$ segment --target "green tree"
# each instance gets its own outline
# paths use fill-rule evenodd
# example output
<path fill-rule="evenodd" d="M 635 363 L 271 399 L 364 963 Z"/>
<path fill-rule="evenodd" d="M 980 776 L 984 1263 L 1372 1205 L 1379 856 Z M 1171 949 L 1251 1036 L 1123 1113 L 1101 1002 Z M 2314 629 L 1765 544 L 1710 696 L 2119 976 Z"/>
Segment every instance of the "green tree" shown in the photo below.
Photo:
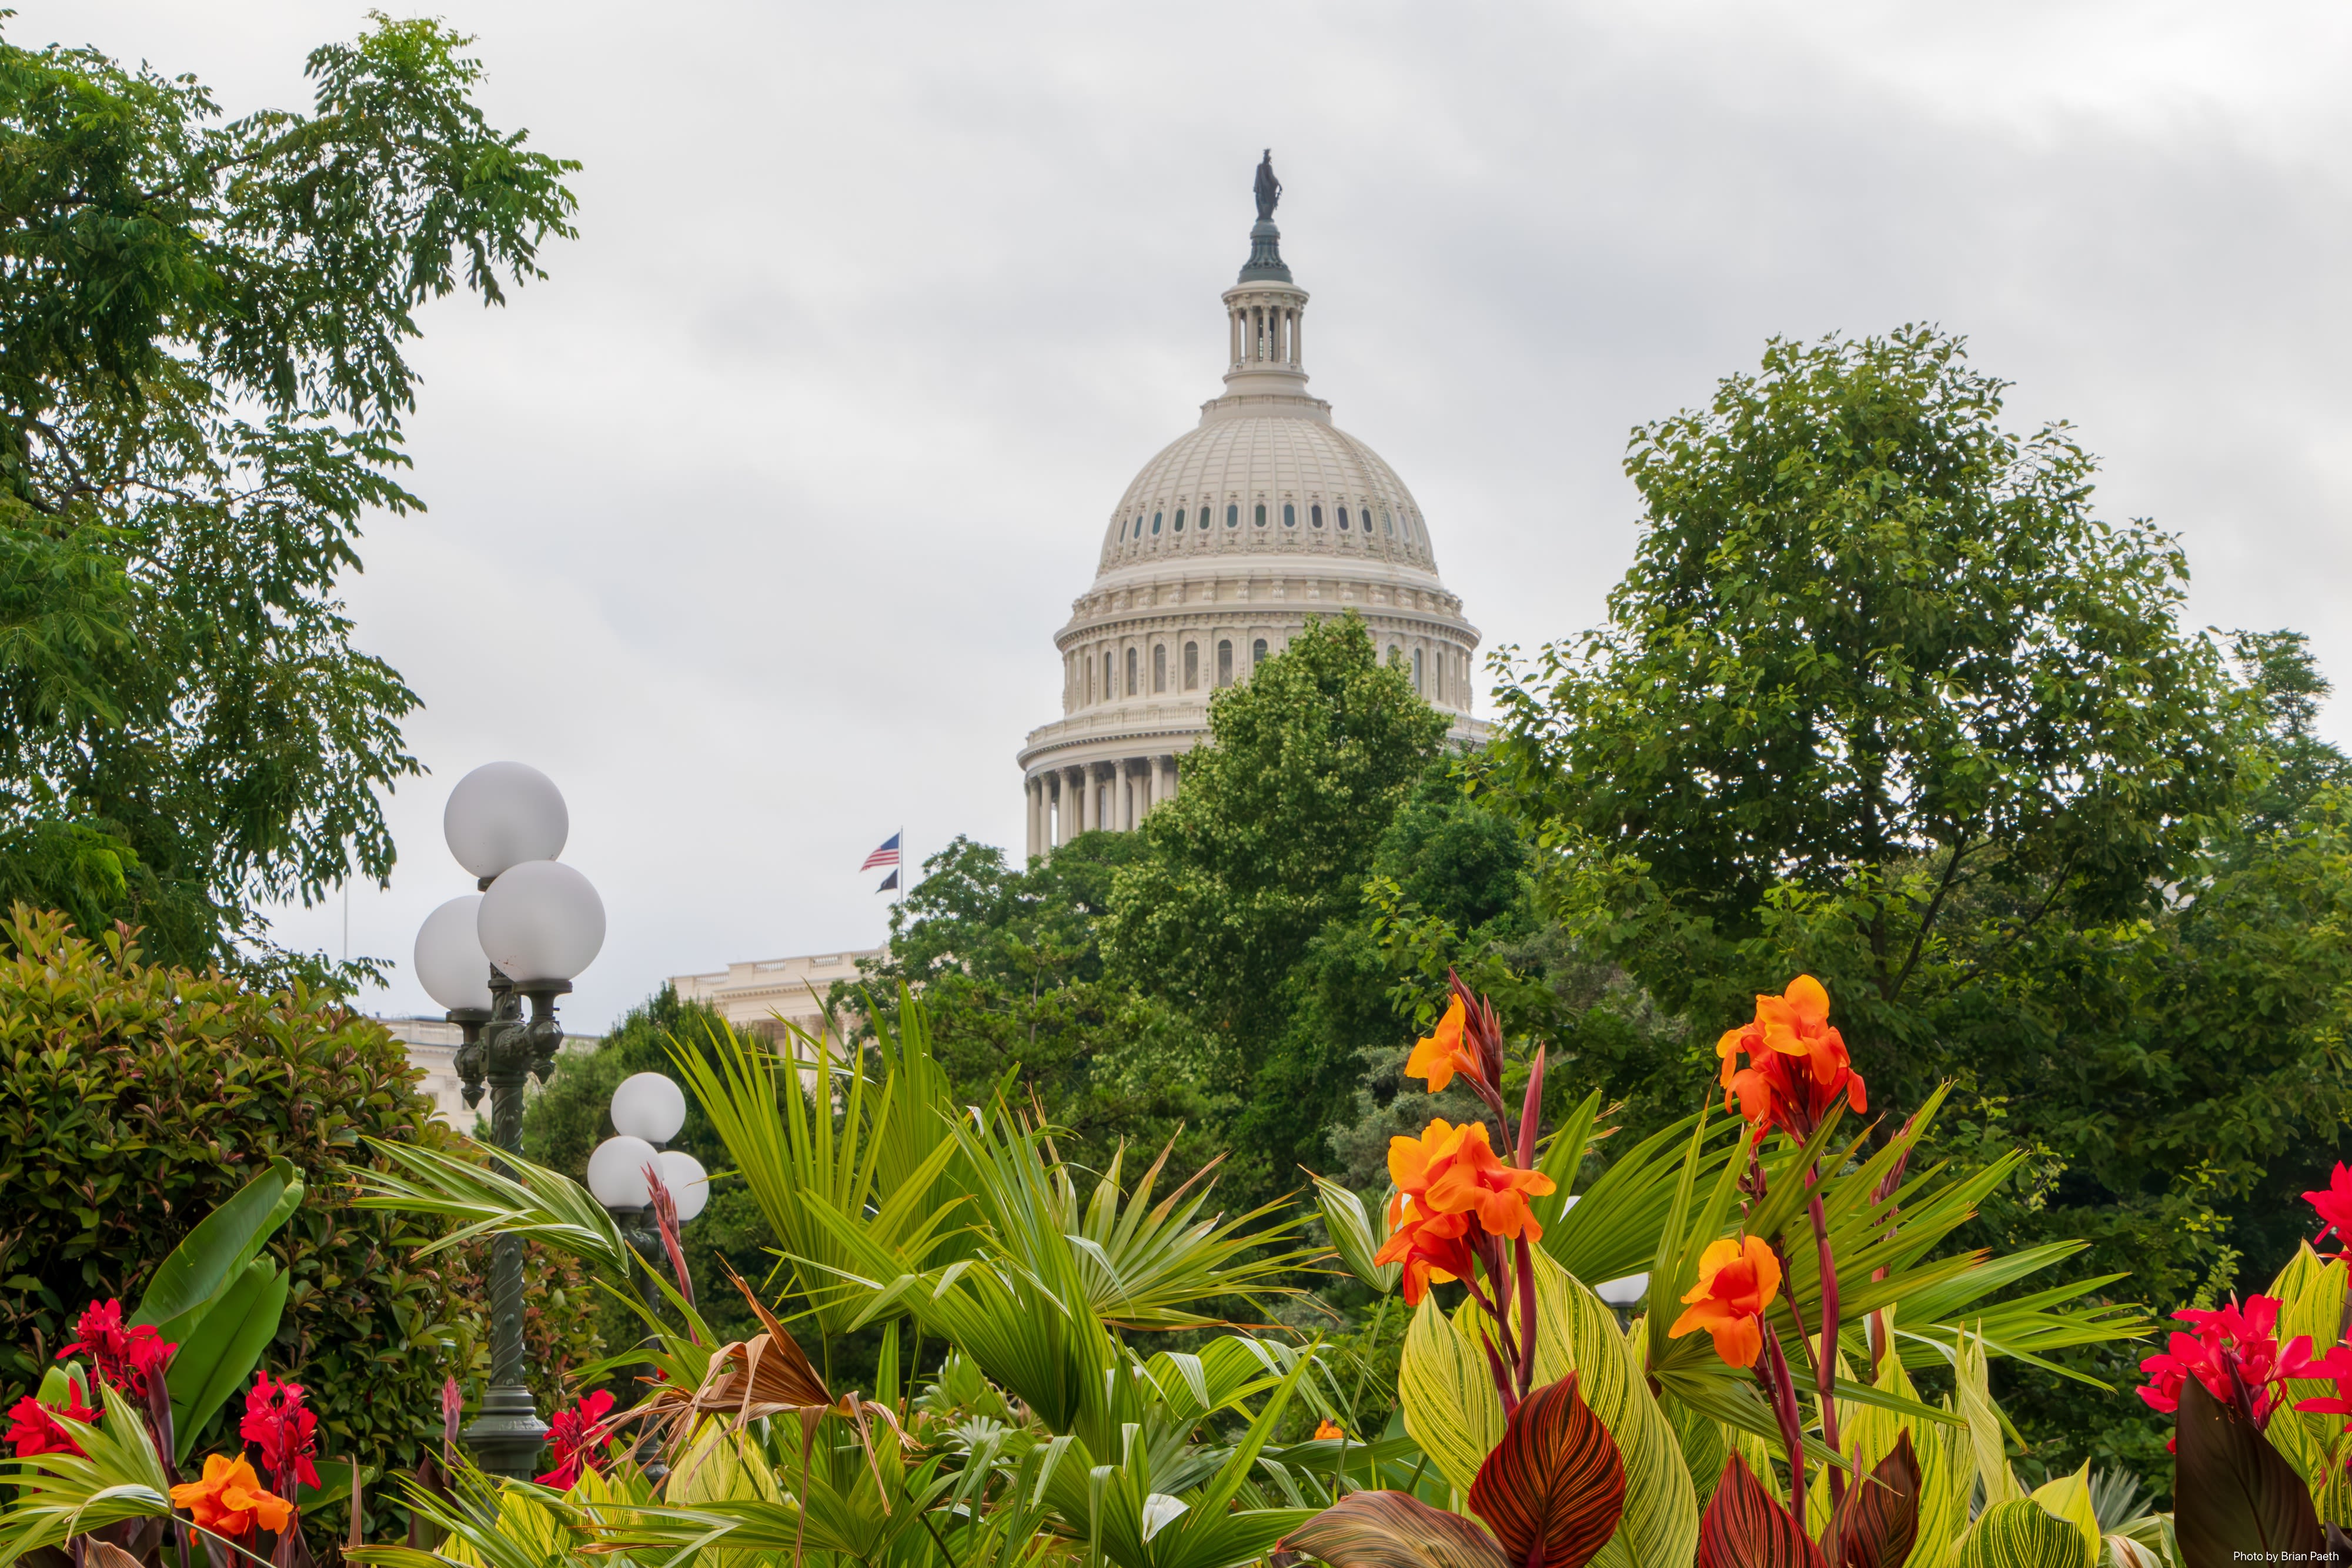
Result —
<path fill-rule="evenodd" d="M 497 305 L 508 286 L 538 277 L 539 244 L 571 232 L 564 163 L 488 125 L 473 99 L 482 73 L 465 39 L 434 22 L 379 19 L 360 39 L 311 53 L 314 112 L 262 111 L 229 120 L 194 78 L 126 68 L 90 48 L 0 49 L 0 897 L 64 909 L 87 931 L 131 918 L 161 958 L 202 964 L 257 936 L 257 903 L 319 895 L 351 874 L 383 877 L 394 861 L 381 796 L 417 768 L 398 727 L 415 700 L 393 668 L 355 648 L 335 590 L 357 559 L 362 514 L 422 505 L 397 479 L 417 374 L 405 358 L 420 304 L 462 289 Z"/>
<path fill-rule="evenodd" d="M 2218 650 L 2177 627 L 2187 569 L 2176 544 L 2146 524 L 2109 525 L 2092 511 L 2092 461 L 2062 425 L 2020 438 L 2000 423 L 2003 384 L 1970 368 L 1956 338 L 1910 328 L 1885 339 L 1769 346 L 1760 375 L 1727 378 L 1711 406 L 1637 430 L 1626 465 L 1645 507 L 1635 564 L 1610 597 L 1608 622 L 1579 642 L 1553 644 L 1498 689 L 1503 720 L 1486 782 L 1496 800 L 1563 852 L 1559 906 L 1609 946 L 1669 1009 L 1727 1016 L 1748 991 L 1780 985 L 1797 948 L 1832 981 L 1858 1063 L 1893 1104 L 1915 1101 L 1945 1068 L 1919 1011 L 2048 921 L 2078 926 L 2146 915 L 2198 851 L 2206 821 L 2231 802 L 2242 730 Z"/>
<path fill-rule="evenodd" d="M 1350 1114 L 1360 1070 L 1356 1042 L 1292 1027 L 1318 982 L 1302 970 L 1326 930 L 1359 915 L 1377 845 L 1414 787 L 1441 756 L 1447 722 L 1415 692 L 1402 667 L 1381 664 L 1362 620 L 1353 614 L 1310 624 L 1245 683 L 1212 698 L 1209 739 L 1186 756 L 1182 789 L 1143 821 L 1143 852 L 1115 877 L 1104 947 L 1114 974 L 1186 1014 L 1213 1041 L 1212 1071 L 1242 1092 L 1244 1103 L 1231 1130 L 1238 1183 L 1248 1196 L 1264 1197 L 1295 1184 L 1297 1166 L 1325 1161 L 1324 1129 Z M 1336 985 L 1351 986 L 1378 962 L 1335 933 L 1318 962 Z"/>
<path fill-rule="evenodd" d="M 1218 1131 L 1231 1116 L 1230 1101 L 1203 1090 L 1203 1041 L 1183 1017 L 1107 977 L 1100 941 L 1115 874 L 1147 851 L 1137 834 L 1090 831 L 1020 870 L 1007 866 L 1003 852 L 960 837 L 924 863 L 924 875 L 893 915 L 887 954 L 865 964 L 858 985 L 835 984 L 827 1000 L 838 1017 L 861 1018 L 869 1008 L 895 1023 L 900 982 L 919 989 L 930 1024 L 932 1048 L 961 1103 L 983 1103 L 1002 1085 L 1014 1106 L 1043 1108 L 1072 1160 L 1099 1169 L 1122 1141 L 1152 1155 L 1174 1137 L 1172 1166 L 1188 1175 L 1223 1149 Z"/>
<path fill-rule="evenodd" d="M 2109 525 L 2093 510 L 2093 463 L 2063 425 L 2020 437 L 2000 423 L 2002 383 L 1969 368 L 1958 340 L 1909 328 L 1885 339 L 1770 344 L 1760 374 L 1725 380 L 1710 407 L 1636 430 L 1627 465 L 1643 502 L 1643 538 L 1604 626 L 1505 680 L 1502 728 L 1479 787 L 1544 845 L 1545 906 L 1580 946 L 1615 962 L 1687 1026 L 1684 1050 L 1711 1066 L 1713 1036 L 1800 970 L 1823 977 L 1878 1114 L 1898 1119 L 1939 1078 L 1955 1080 L 1958 1157 L 2021 1144 L 2037 1152 L 2039 1181 L 1986 1205 L 1985 1237 L 2011 1246 L 2080 1234 L 2094 1243 L 2076 1268 L 2128 1272 L 2127 1293 L 2163 1309 L 2232 1281 L 2235 1227 L 2283 1160 L 2317 1159 L 2346 1112 L 2347 862 L 2330 759 L 2309 742 L 2310 706 L 2324 689 L 2294 638 L 2241 639 L 2242 685 L 2214 643 L 2179 626 L 2187 568 L 2176 543 L 2146 524 Z M 2019 1406 L 2059 1463 L 2100 1446 L 2154 1472 L 2130 1401 L 2074 1395 Z"/>

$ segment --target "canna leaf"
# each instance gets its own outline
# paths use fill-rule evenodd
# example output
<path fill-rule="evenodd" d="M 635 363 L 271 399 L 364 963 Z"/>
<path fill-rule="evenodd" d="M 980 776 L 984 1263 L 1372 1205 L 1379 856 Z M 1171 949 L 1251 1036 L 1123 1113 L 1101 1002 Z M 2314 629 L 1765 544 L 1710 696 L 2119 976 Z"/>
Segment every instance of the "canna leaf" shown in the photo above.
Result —
<path fill-rule="evenodd" d="M 1482 1463 L 1467 1498 L 1468 1506 L 1493 1531 L 1508 1563 L 1532 1568 L 1582 1568 L 1614 1534 L 1624 1513 L 1626 1478 L 1616 1443 L 1578 1392 L 1578 1376 L 1573 1373 L 1531 1392 L 1509 1416 L 1502 1440 Z"/>
<path fill-rule="evenodd" d="M 2017 1498 L 1988 1507 L 1963 1539 L 1954 1561 L 1954 1568 L 2093 1568 L 2094 1560 L 2077 1528 L 2028 1498 Z"/>
<path fill-rule="evenodd" d="M 255 1370 L 277 1332 L 289 1291 L 289 1278 L 267 1258 L 255 1258 L 238 1281 L 205 1314 L 195 1337 L 207 1354 L 205 1360 L 192 1366 L 184 1384 L 179 1356 L 175 1355 L 165 1378 L 173 1404 L 174 1462 L 184 1462 L 203 1427 Z"/>
<path fill-rule="evenodd" d="M 289 1161 L 280 1156 L 200 1221 L 159 1265 L 129 1323 L 157 1326 L 163 1339 L 176 1343 L 193 1329 L 200 1315 L 226 1291 L 299 1204 L 304 1189 Z"/>
<path fill-rule="evenodd" d="M 1700 1524 L 1696 1568 L 1829 1568 L 1821 1552 L 1788 1511 L 1767 1492 L 1738 1452 L 1729 1454 Z"/>
<path fill-rule="evenodd" d="M 1864 1477 L 1847 1485 L 1844 1506 L 1835 1515 L 1832 1535 L 1837 1568 L 1901 1568 L 1909 1558 L 1918 1532 L 1922 1472 L 1907 1429 L 1898 1435 L 1894 1449 Z"/>
<path fill-rule="evenodd" d="M 2231 1568 L 2246 1562 L 2314 1561 L 2324 1546 L 2322 1531 L 2303 1479 L 2252 1424 L 2211 1396 L 2197 1377 L 2185 1380 L 2176 1419 L 2175 1529 L 2183 1568 Z"/>
<path fill-rule="evenodd" d="M 1516 1568 L 1492 1536 L 1467 1519 L 1432 1508 L 1408 1494 L 1392 1491 L 1368 1491 L 1350 1494 L 1298 1527 L 1278 1543 L 1278 1551 L 1302 1552 L 1339 1568 Z"/>

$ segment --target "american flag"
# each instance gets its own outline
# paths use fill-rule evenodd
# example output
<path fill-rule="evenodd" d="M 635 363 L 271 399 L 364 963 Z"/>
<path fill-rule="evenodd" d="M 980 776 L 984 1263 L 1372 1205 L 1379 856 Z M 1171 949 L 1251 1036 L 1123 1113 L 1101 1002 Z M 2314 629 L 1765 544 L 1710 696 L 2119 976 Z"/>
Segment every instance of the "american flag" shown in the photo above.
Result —
<path fill-rule="evenodd" d="M 863 871 L 887 866 L 898 866 L 900 862 L 900 833 L 895 833 L 868 855 L 859 868 Z"/>

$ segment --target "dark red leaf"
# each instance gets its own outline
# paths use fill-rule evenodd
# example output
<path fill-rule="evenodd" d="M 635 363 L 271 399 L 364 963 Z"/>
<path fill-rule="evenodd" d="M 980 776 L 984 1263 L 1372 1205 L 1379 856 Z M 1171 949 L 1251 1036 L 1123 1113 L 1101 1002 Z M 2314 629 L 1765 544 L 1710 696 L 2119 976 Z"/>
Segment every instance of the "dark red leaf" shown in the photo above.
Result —
<path fill-rule="evenodd" d="M 2196 1377 L 2185 1381 L 2176 1416 L 2175 1527 L 2183 1568 L 2240 1568 L 2252 1554 L 2268 1553 L 2252 1560 L 2288 1562 L 2287 1553 L 2315 1554 L 2323 1550 L 2323 1535 L 2307 1490 L 2298 1471 L 2237 1411 L 2213 1398 Z"/>
<path fill-rule="evenodd" d="M 1702 1520 L 1695 1568 L 1829 1568 L 1820 1549 L 1810 1540 L 1790 1513 L 1768 1493 L 1736 1450 L 1730 1453 Z"/>
<path fill-rule="evenodd" d="M 1276 1554 L 1303 1552 L 1339 1568 L 1511 1568 L 1494 1539 L 1471 1521 L 1430 1508 L 1410 1494 L 1390 1491 L 1366 1491 L 1350 1494 L 1306 1522 L 1276 1544 Z"/>
<path fill-rule="evenodd" d="M 1483 1462 L 1468 1495 L 1468 1507 L 1492 1529 L 1511 1568 L 1580 1568 L 1601 1551 L 1617 1529 L 1623 1509 L 1626 1479 L 1615 1440 L 1581 1398 L 1574 1373 L 1530 1394 L 1512 1415 L 1501 1440 Z"/>
<path fill-rule="evenodd" d="M 1838 1511 L 1831 1542 L 1834 1568 L 1900 1568 L 1909 1555 L 1916 1535 L 1921 1473 L 1907 1429 L 1899 1434 L 1895 1448 L 1862 1481 L 1847 1488 L 1844 1507 Z"/>

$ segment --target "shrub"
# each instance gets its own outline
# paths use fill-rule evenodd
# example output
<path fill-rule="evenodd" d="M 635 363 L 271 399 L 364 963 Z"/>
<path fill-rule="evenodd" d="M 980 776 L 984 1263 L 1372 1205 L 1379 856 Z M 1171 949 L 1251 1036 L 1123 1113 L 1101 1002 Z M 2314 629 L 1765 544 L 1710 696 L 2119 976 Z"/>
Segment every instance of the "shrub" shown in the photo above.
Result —
<path fill-rule="evenodd" d="M 306 1200 L 270 1246 L 292 1279 L 285 1318 L 263 1364 L 310 1389 L 325 1454 L 404 1470 L 437 1438 L 437 1388 L 452 1371 L 474 1383 L 488 1362 L 479 1259 L 460 1253 L 416 1260 L 411 1223 L 353 1207 L 352 1166 L 366 1165 L 361 1137 L 436 1144 L 448 1136 L 414 1086 L 404 1048 L 380 1025 L 302 986 L 264 994 L 219 975 L 145 964 L 126 927 L 93 940 L 76 935 L 62 916 L 17 907 L 1 930 L 0 1010 L 0 1403 L 29 1390 L 82 1303 L 93 1298 L 136 1299 L 151 1271 L 190 1228 L 277 1155 L 291 1160 L 307 1184 Z M 565 1304 L 530 1324 L 545 1400 L 569 1362 L 596 1354 L 578 1304 L 581 1273 L 568 1260 L 530 1260 L 533 1305 Z M 232 1442 L 221 1419 L 204 1443 Z"/>

